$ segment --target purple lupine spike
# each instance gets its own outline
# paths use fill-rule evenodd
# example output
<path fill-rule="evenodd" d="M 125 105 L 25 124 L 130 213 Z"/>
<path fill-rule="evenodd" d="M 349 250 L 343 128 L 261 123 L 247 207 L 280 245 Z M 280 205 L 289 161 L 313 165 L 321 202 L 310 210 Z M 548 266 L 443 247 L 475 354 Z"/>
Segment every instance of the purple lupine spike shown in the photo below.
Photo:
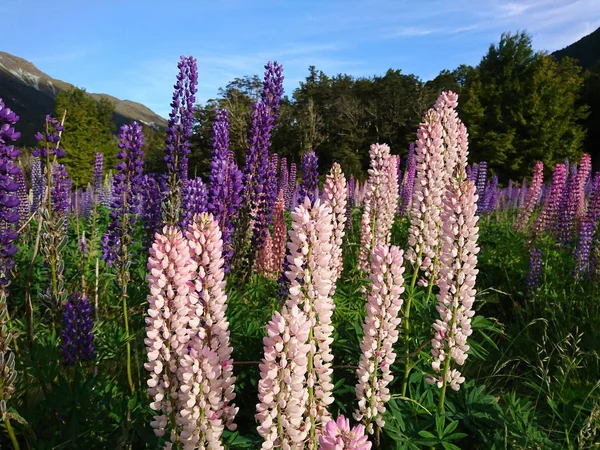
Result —
<path fill-rule="evenodd" d="M 272 196 L 267 185 L 269 177 L 269 149 L 283 90 L 283 78 L 280 64 L 275 62 L 265 65 L 265 75 L 261 100 L 253 106 L 252 123 L 249 134 L 249 146 L 246 156 L 244 171 L 243 194 L 240 209 L 237 232 L 237 246 L 236 265 L 247 274 L 252 270 L 257 251 L 261 248 L 269 227 L 276 196 Z"/>
<path fill-rule="evenodd" d="M 16 228 L 20 219 L 19 209 L 18 186 L 15 180 L 21 169 L 14 164 L 20 153 L 12 144 L 20 137 L 20 132 L 15 131 L 14 125 L 19 121 L 19 116 L 6 106 L 0 98 L 0 290 L 9 284 L 8 276 L 14 265 L 14 255 L 17 251 L 17 247 L 12 243 L 19 237 Z"/>
<path fill-rule="evenodd" d="M 237 217 L 239 207 L 241 200 L 240 194 L 242 189 L 242 175 L 235 162 L 234 155 L 229 149 L 229 119 L 227 110 L 217 110 L 212 132 L 213 146 L 211 161 L 211 171 L 209 175 L 209 189 L 207 211 L 211 213 L 219 224 L 222 233 L 223 245 L 224 268 L 227 274 L 230 269 L 230 260 L 233 255 L 232 238 L 234 231 L 233 224 Z"/>
<path fill-rule="evenodd" d="M 287 209 L 291 210 L 291 201 L 294 190 L 296 185 L 297 171 L 297 167 L 295 163 L 291 163 L 290 170 L 289 180 L 289 184 L 288 188 L 286 192 L 285 200 Z"/>
<path fill-rule="evenodd" d="M 96 153 L 95 158 L 93 177 L 93 189 L 95 201 L 101 203 L 104 201 L 103 197 L 104 193 L 102 187 L 103 174 L 104 156 L 102 153 Z"/>
<path fill-rule="evenodd" d="M 17 196 L 19 200 L 19 227 L 23 226 L 23 224 L 27 221 L 29 214 L 29 209 L 30 209 L 26 182 L 24 172 L 21 168 L 15 176 L 15 181 L 18 185 Z"/>
<path fill-rule="evenodd" d="M 569 162 L 568 158 L 565 158 L 564 160 L 564 164 L 567 175 L 569 172 L 570 167 L 569 166 Z"/>
<path fill-rule="evenodd" d="M 485 195 L 485 190 L 487 179 L 487 161 L 482 161 L 479 165 L 477 173 L 477 180 L 476 185 L 477 189 L 478 201 L 480 204 L 483 200 Z"/>
<path fill-rule="evenodd" d="M 60 142 L 60 134 L 64 129 L 64 127 L 59 120 L 48 115 L 46 117 L 47 131 L 43 134 L 39 132 L 34 136 L 40 145 L 31 152 L 34 157 L 40 157 L 46 160 L 55 156 L 58 158 L 64 157 L 66 153 L 63 149 L 54 145 Z"/>
<path fill-rule="evenodd" d="M 475 163 L 473 163 L 471 167 L 470 176 L 469 180 L 474 181 L 472 182 L 476 183 L 478 179 L 479 169 L 479 165 Z"/>
<path fill-rule="evenodd" d="M 86 296 L 82 296 L 80 292 L 75 292 L 70 296 L 68 301 L 65 303 L 62 316 L 63 318 L 63 328 L 62 332 L 63 344 L 61 347 L 63 354 L 63 365 L 74 365 L 77 361 L 84 360 L 92 360 L 95 358 L 94 335 L 92 332 L 93 326 L 93 319 L 92 308 Z"/>
<path fill-rule="evenodd" d="M 134 224 L 137 217 L 135 213 L 137 209 L 143 177 L 143 152 L 142 148 L 144 136 L 140 125 L 135 121 L 130 125 L 122 125 L 119 137 L 120 141 L 118 145 L 121 150 L 117 155 L 116 173 L 113 184 L 114 196 L 111 206 L 110 216 L 111 220 L 107 229 L 107 233 L 102 237 L 103 258 L 109 267 L 115 262 L 125 266 L 128 261 L 126 261 L 127 255 L 122 254 L 124 249 L 128 246 L 131 228 Z"/>
<path fill-rule="evenodd" d="M 294 186 L 291 197 L 290 202 L 290 209 L 293 210 L 298 206 L 299 200 L 299 187 L 298 183 L 295 183 Z"/>
<path fill-rule="evenodd" d="M 208 195 L 206 187 L 201 178 L 197 176 L 197 178 L 187 180 L 183 191 L 182 202 L 182 206 L 180 227 L 186 231 L 188 227 L 192 222 L 194 215 L 207 211 L 207 199 Z"/>
<path fill-rule="evenodd" d="M 286 190 L 289 189 L 289 171 L 287 163 L 287 157 L 282 157 L 280 161 L 280 169 L 278 181 L 278 191 L 283 189 L 284 195 L 284 200 L 286 196 Z"/>
<path fill-rule="evenodd" d="M 499 193 L 498 186 L 498 177 L 494 176 L 491 181 L 487 183 L 486 187 L 484 191 L 484 197 L 485 197 L 481 203 L 481 207 L 477 209 L 482 213 L 489 213 L 493 212 L 496 208 L 500 192 Z"/>
<path fill-rule="evenodd" d="M 528 189 L 527 182 L 526 178 L 523 178 L 523 179 L 517 200 L 516 206 L 517 208 L 521 208 L 524 204 L 528 193 Z"/>
<path fill-rule="evenodd" d="M 174 88 L 173 100 L 171 104 L 172 110 L 169 116 L 164 159 L 167 165 L 168 191 L 166 203 L 164 210 L 166 223 L 173 226 L 178 222 L 182 191 L 188 176 L 188 157 L 191 146 L 190 141 L 193 130 L 195 95 L 197 91 L 198 76 L 196 58 L 181 56 L 178 65 L 179 70 Z"/>
<path fill-rule="evenodd" d="M 53 184 L 51 190 L 51 199 L 53 211 L 57 212 L 61 216 L 66 218 L 70 208 L 70 191 L 71 181 L 64 165 L 60 164 L 54 164 L 52 175 L 53 179 Z"/>
<path fill-rule="evenodd" d="M 36 212 L 40 207 L 45 189 L 44 180 L 42 173 L 42 169 L 41 162 L 39 157 L 33 157 L 31 164 L 31 174 L 32 196 L 31 212 Z"/>
<path fill-rule="evenodd" d="M 147 174 L 142 178 L 141 195 L 141 208 L 142 212 L 141 216 L 146 232 L 146 239 L 149 240 L 153 239 L 154 234 L 160 229 L 162 213 L 161 207 L 163 190 L 161 191 L 159 183 L 157 180 L 160 176 L 157 174 Z"/>
<path fill-rule="evenodd" d="M 300 197 L 299 201 L 303 202 L 305 197 L 309 197 L 312 204 L 316 199 L 315 194 L 318 182 L 318 159 L 314 151 L 313 152 L 309 152 L 303 155 L 302 168 L 302 180 L 299 193 Z"/>
<path fill-rule="evenodd" d="M 576 268 L 576 276 L 579 280 L 590 273 L 590 254 L 594 235 L 600 212 L 600 172 L 596 172 L 592 184 L 592 188 L 589 200 L 586 214 L 580 224 L 579 233 L 579 238 L 575 254 Z"/>
<path fill-rule="evenodd" d="M 527 288 L 527 296 L 530 297 L 537 289 L 539 285 L 540 274 L 541 270 L 541 250 L 536 248 L 531 248 L 530 252 L 529 265 L 529 271 L 527 276 L 527 280 L 526 284 Z"/>

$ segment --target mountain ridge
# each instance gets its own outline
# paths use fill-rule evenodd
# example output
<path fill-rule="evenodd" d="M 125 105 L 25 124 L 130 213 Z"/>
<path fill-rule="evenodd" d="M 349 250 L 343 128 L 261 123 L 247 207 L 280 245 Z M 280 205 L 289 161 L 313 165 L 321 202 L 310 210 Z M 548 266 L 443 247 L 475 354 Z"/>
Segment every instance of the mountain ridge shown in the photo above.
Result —
<path fill-rule="evenodd" d="M 578 60 L 580 66 L 584 69 L 594 69 L 600 62 L 600 26 L 598 29 L 560 50 L 553 52 L 552 55 L 559 60 L 565 57 L 570 57 Z"/>
<path fill-rule="evenodd" d="M 46 114 L 53 114 L 55 109 L 55 99 L 59 92 L 67 90 L 76 86 L 67 82 L 56 79 L 38 69 L 34 64 L 23 58 L 4 52 L 0 51 L 0 98 L 21 117 L 19 124 L 19 130 L 22 134 L 21 145 L 35 146 L 34 134 L 42 128 Z M 113 121 L 117 127 L 135 120 L 147 126 L 157 129 L 167 127 L 167 121 L 144 105 L 130 100 L 122 100 L 108 94 L 85 92 L 98 102 L 104 97 L 114 104 Z"/>

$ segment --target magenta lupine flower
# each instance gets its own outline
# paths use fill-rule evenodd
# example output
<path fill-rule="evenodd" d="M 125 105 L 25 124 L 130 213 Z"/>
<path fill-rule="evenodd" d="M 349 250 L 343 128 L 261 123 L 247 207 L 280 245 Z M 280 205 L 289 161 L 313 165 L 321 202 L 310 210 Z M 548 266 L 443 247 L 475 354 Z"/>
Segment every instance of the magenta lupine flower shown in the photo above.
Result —
<path fill-rule="evenodd" d="M 425 122 L 420 125 L 417 135 L 415 158 L 416 169 L 415 184 L 410 212 L 411 222 L 409 229 L 408 242 L 409 247 L 406 252 L 406 259 L 414 265 L 416 270 L 421 269 L 427 277 L 435 271 L 434 265 L 439 241 L 440 210 L 445 187 L 443 150 L 443 128 L 438 115 L 434 110 L 429 110 L 425 117 Z"/>
<path fill-rule="evenodd" d="M 342 248 L 343 239 L 345 234 L 345 223 L 347 219 L 346 212 L 346 207 L 348 195 L 348 190 L 346 180 L 340 166 L 337 162 L 333 164 L 330 174 L 327 175 L 324 187 L 324 201 L 328 204 L 332 211 L 333 226 L 332 243 L 332 265 L 333 271 L 332 288 L 335 289 L 335 285 L 341 274 L 343 269 Z"/>
<path fill-rule="evenodd" d="M 262 246 L 259 250 L 255 265 L 255 272 L 259 274 L 263 275 L 268 278 L 277 278 L 273 266 L 273 242 L 270 234 L 268 234 Z"/>
<path fill-rule="evenodd" d="M 191 348 L 204 357 L 213 352 L 216 356 L 216 368 L 213 363 L 213 376 L 207 376 L 210 394 L 205 388 L 195 402 L 199 409 L 210 399 L 212 413 L 209 419 L 213 430 L 213 437 L 220 438 L 221 423 L 233 431 L 237 426 L 232 422 L 239 409 L 231 402 L 235 399 L 232 352 L 230 341 L 229 323 L 226 316 L 227 304 L 227 296 L 225 292 L 225 278 L 222 235 L 218 224 L 211 214 L 203 213 L 194 217 L 186 233 L 189 244 L 191 257 L 197 265 L 197 275 L 195 279 L 195 286 L 203 314 L 194 319 L 194 327 L 198 326 L 197 320 L 201 319 L 203 332 L 192 338 Z M 204 429 L 205 423 L 197 423 L 197 428 Z"/>
<path fill-rule="evenodd" d="M 281 313 L 276 311 L 266 327 L 267 335 L 263 340 L 264 346 L 264 356 L 260 367 L 260 380 L 258 386 L 259 403 L 257 405 L 256 419 L 259 423 L 258 431 L 264 440 L 261 449 L 284 448 L 302 450 L 309 431 L 305 423 L 305 413 L 309 396 L 306 381 L 308 366 L 308 355 L 312 347 L 308 342 L 310 331 L 310 323 L 306 315 L 296 304 L 289 308 L 284 306 Z"/>
<path fill-rule="evenodd" d="M 566 169 L 564 164 L 556 164 L 552 177 L 552 182 L 549 194 L 547 195 L 546 200 L 539 214 L 534 227 L 534 234 L 539 235 L 546 231 L 549 227 L 552 232 L 556 233 L 557 231 L 556 227 L 557 219 L 560 213 L 560 205 L 561 197 L 565 189 L 566 177 Z"/>
<path fill-rule="evenodd" d="M 327 408 L 333 401 L 332 363 L 333 357 L 331 346 L 333 339 L 332 317 L 334 306 L 331 296 L 333 272 L 331 257 L 333 227 L 331 208 L 317 199 L 312 205 L 309 199 L 305 197 L 304 203 L 299 205 L 292 213 L 292 226 L 288 246 L 289 254 L 287 258 L 289 265 L 286 275 L 290 282 L 289 295 L 286 305 L 290 311 L 296 305 L 307 314 L 311 329 L 309 337 L 310 352 L 307 380 L 310 402 L 307 406 L 306 416 L 308 421 L 305 426 L 309 429 L 309 444 L 314 448 L 318 431 L 322 430 L 330 415 Z"/>
<path fill-rule="evenodd" d="M 592 243 L 600 213 L 600 172 L 596 172 L 593 181 L 593 185 L 589 200 L 586 214 L 580 224 L 579 233 L 579 238 L 575 254 L 576 268 L 576 276 L 581 279 L 585 275 L 589 274 L 589 266 Z"/>
<path fill-rule="evenodd" d="M 362 425 L 358 425 L 350 429 L 349 420 L 342 415 L 340 415 L 337 420 L 330 420 L 326 425 L 325 430 L 319 438 L 320 450 L 370 450 L 372 445 L 365 433 L 365 429 Z"/>
<path fill-rule="evenodd" d="M 389 214 L 388 209 L 390 205 L 389 197 L 391 193 L 390 184 L 390 167 L 392 163 L 389 146 L 385 144 L 373 144 L 370 148 L 370 165 L 365 197 L 363 203 L 363 213 L 361 221 L 361 240 L 359 254 L 359 268 L 364 271 L 368 270 L 372 250 L 375 245 L 388 243 L 388 233 L 391 228 L 389 224 Z"/>
<path fill-rule="evenodd" d="M 589 154 L 584 154 L 581 159 L 579 167 L 572 165 L 572 173 L 562 197 L 560 207 L 560 218 L 558 238 L 559 242 L 564 243 L 570 242 L 573 238 L 579 222 L 583 214 L 585 203 L 585 196 L 584 189 L 591 170 L 591 162 Z"/>
<path fill-rule="evenodd" d="M 378 245 L 374 250 L 371 262 L 371 285 L 366 306 L 367 314 L 363 327 L 364 335 L 361 345 L 361 355 L 357 372 L 358 382 L 355 389 L 358 402 L 358 407 L 354 414 L 355 420 L 362 421 L 370 435 L 374 433 L 374 423 L 379 427 L 383 427 L 385 423 L 383 416 L 386 410 L 385 404 L 390 398 L 390 393 L 387 386 L 393 379 L 391 368 L 395 361 L 396 357 L 393 347 L 398 338 L 401 319 L 399 315 L 403 302 L 400 296 L 404 291 L 404 282 L 403 251 L 397 246 Z"/>
<path fill-rule="evenodd" d="M 433 324 L 434 336 L 432 341 L 433 371 L 440 376 L 429 379 L 445 392 L 446 382 L 454 390 L 458 390 L 464 379 L 451 362 L 453 360 L 458 367 L 463 365 L 467 357 L 468 346 L 467 339 L 471 334 L 471 319 L 475 313 L 472 307 L 475 297 L 475 290 L 477 255 L 479 248 L 477 244 L 478 235 L 477 196 L 475 186 L 472 181 L 465 181 L 448 189 L 444 202 L 441 218 L 442 227 L 441 234 L 441 246 L 438 285 L 439 289 L 437 310 L 441 317 Z"/>
<path fill-rule="evenodd" d="M 275 204 L 274 213 L 273 233 L 272 242 L 273 246 L 272 253 L 272 267 L 277 277 L 281 273 L 286 252 L 287 236 L 287 224 L 284 213 L 285 205 L 283 190 L 280 190 L 279 195 Z"/>
<path fill-rule="evenodd" d="M 289 189 L 289 177 L 290 175 L 287 163 L 287 157 L 282 157 L 280 161 L 280 169 L 278 181 L 278 191 L 283 191 L 284 200 L 288 194 L 287 192 Z"/>
<path fill-rule="evenodd" d="M 180 406 L 178 402 L 180 391 L 180 382 L 177 376 L 177 369 L 183 356 L 188 354 L 189 342 L 201 329 L 198 325 L 203 309 L 195 290 L 193 282 L 198 265 L 191 256 L 188 243 L 181 232 L 173 227 L 164 227 L 162 233 L 157 233 L 150 251 L 147 268 L 150 293 L 148 297 L 149 308 L 146 320 L 146 337 L 144 341 L 147 349 L 148 362 L 143 365 L 149 373 L 148 386 L 148 394 L 153 398 L 149 408 L 157 412 L 151 424 L 156 436 L 162 436 L 169 430 L 171 443 L 178 439 L 178 428 L 180 417 Z"/>
<path fill-rule="evenodd" d="M 543 182 L 543 171 L 544 167 L 543 162 L 539 161 L 535 164 L 531 185 L 526 197 L 525 202 L 520 211 L 515 223 L 515 231 L 520 231 L 522 232 L 526 230 L 529 222 L 529 219 L 538 201 L 540 195 Z"/>

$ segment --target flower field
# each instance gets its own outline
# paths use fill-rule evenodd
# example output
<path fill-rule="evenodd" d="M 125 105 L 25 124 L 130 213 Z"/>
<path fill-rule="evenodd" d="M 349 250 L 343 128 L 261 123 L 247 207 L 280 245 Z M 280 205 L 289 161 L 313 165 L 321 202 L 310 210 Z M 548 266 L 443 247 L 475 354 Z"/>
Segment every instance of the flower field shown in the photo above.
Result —
<path fill-rule="evenodd" d="M 469 161 L 469 132 L 456 113 L 458 95 L 444 91 L 423 118 L 406 158 L 397 155 L 405 150 L 377 143 L 369 148 L 370 168 L 363 178 L 344 175 L 344 160 L 323 169 L 314 152 L 306 152 L 298 166 L 279 156 L 271 143 L 283 92 L 283 69 L 277 62 L 266 64 L 261 98 L 253 107 L 245 160 L 237 162 L 229 147 L 229 111 L 216 110 L 209 177 L 190 177 L 188 165 L 198 73 L 194 57 L 181 57 L 165 145 L 165 172 L 148 174 L 144 169 L 144 126 L 135 122 L 121 127 L 116 167 L 104 167 L 103 154 L 97 153 L 92 182 L 86 189 L 74 189 L 62 159 L 61 140 L 68 111 L 61 117 L 48 116 L 27 172 L 20 163 L 18 114 L 0 104 L 0 403 L 2 449 L 318 449 L 329 450 L 412 449 L 586 449 L 600 446 L 600 246 L 596 229 L 600 210 L 600 172 L 593 174 L 589 155 L 547 167 L 540 161 L 531 168 L 531 177 L 501 186 L 497 176 L 488 176 L 486 161 Z"/>

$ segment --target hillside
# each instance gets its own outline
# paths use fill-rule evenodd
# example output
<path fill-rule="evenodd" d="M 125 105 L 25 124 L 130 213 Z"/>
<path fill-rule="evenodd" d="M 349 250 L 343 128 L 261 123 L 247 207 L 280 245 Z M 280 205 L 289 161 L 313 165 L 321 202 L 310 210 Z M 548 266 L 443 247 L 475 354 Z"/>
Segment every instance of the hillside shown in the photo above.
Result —
<path fill-rule="evenodd" d="M 55 79 L 41 71 L 30 62 L 16 56 L 0 51 L 0 96 L 9 107 L 17 112 L 21 118 L 19 128 L 22 134 L 21 145 L 35 145 L 33 135 L 40 130 L 46 114 L 53 114 L 56 95 L 61 91 L 70 89 L 73 85 L 63 81 Z M 166 127 L 166 120 L 141 104 L 127 100 L 121 100 L 106 94 L 89 93 L 98 101 L 102 98 L 108 98 L 115 106 L 113 120 L 118 127 L 125 123 L 135 120 L 155 128 Z"/>
<path fill-rule="evenodd" d="M 561 59 L 567 56 L 578 60 L 580 65 L 585 69 L 591 69 L 600 62 L 600 27 L 596 31 L 582 38 L 578 41 L 562 49 L 552 53 L 557 59 Z"/>

